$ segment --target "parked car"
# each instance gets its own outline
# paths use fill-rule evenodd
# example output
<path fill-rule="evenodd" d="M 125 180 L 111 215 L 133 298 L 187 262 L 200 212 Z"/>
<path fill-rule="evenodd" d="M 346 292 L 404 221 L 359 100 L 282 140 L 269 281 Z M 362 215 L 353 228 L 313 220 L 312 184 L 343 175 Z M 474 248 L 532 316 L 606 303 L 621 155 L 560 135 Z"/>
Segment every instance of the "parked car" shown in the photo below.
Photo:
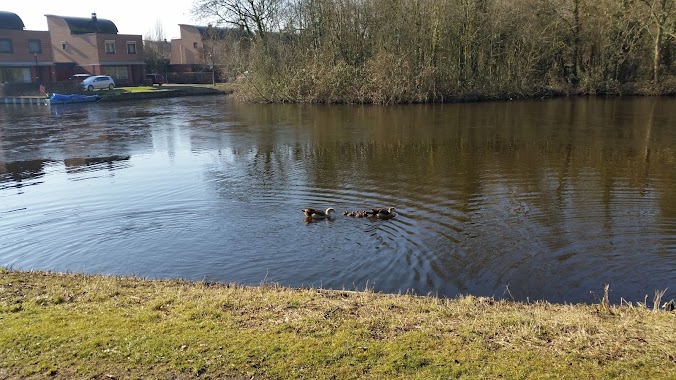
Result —
<path fill-rule="evenodd" d="M 166 80 L 163 75 L 159 74 L 146 74 L 144 84 L 148 85 L 152 85 L 157 84 L 160 86 L 163 84 L 167 83 Z"/>
<path fill-rule="evenodd" d="M 99 76 L 92 76 L 85 79 L 82 83 L 83 89 L 88 91 L 92 91 L 95 89 L 106 89 L 106 88 L 111 90 L 115 88 L 115 84 L 113 79 L 109 76 L 97 75 Z"/>
<path fill-rule="evenodd" d="M 68 79 L 77 83 L 80 83 L 86 79 L 87 78 L 92 76 L 89 74 L 76 74 L 72 76 Z"/>

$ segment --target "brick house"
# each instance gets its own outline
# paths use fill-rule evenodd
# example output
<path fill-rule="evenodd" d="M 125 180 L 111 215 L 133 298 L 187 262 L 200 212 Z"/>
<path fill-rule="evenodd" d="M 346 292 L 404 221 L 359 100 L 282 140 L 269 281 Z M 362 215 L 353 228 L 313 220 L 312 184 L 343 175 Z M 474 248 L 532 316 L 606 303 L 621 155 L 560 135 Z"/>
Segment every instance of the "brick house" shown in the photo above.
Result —
<path fill-rule="evenodd" d="M 8 12 L 0 11 L 0 83 L 33 83 L 46 82 L 55 80 L 54 61 L 49 31 L 38 31 L 24 30 L 24 23 L 18 15 Z"/>
<path fill-rule="evenodd" d="M 179 24 L 180 32 L 180 39 L 171 39 L 171 46 L 170 65 L 188 65 L 201 64 L 202 62 L 201 49 L 203 46 L 202 36 L 198 28 L 192 25 Z"/>
<path fill-rule="evenodd" d="M 85 73 L 93 75 L 110 75 L 118 85 L 141 83 L 143 79 L 145 68 L 143 44 L 141 35 L 118 34 L 118 29 L 112 21 L 99 18 L 93 12 L 91 18 L 70 17 L 51 15 L 46 14 L 51 45 L 54 57 L 56 80 L 65 80 L 70 76 L 77 73 Z"/>
<path fill-rule="evenodd" d="M 180 32 L 180 39 L 172 39 L 170 51 L 170 65 L 168 77 L 170 81 L 178 83 L 207 83 L 228 81 L 228 76 L 240 71 L 246 57 L 245 51 L 250 44 L 251 36 L 241 28 L 228 28 L 179 24 Z"/>
<path fill-rule="evenodd" d="M 247 37 L 246 33 L 238 29 L 232 28 L 225 28 L 210 26 L 199 26 L 183 24 L 179 24 L 180 32 L 180 39 L 172 39 L 171 45 L 170 63 L 175 70 L 182 65 L 205 65 L 210 66 L 223 64 L 224 59 L 223 52 L 230 50 L 228 47 Z"/>

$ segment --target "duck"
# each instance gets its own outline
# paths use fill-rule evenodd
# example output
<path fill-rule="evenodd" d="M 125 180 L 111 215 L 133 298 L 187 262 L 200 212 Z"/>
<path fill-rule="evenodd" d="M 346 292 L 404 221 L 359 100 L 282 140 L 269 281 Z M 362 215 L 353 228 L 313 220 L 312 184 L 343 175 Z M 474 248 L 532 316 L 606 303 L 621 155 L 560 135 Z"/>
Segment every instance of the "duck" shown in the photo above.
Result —
<path fill-rule="evenodd" d="M 373 208 L 371 212 L 372 216 L 376 218 L 383 219 L 387 219 L 392 218 L 396 215 L 394 213 L 395 209 L 394 207 L 391 207 L 387 208 Z"/>
<path fill-rule="evenodd" d="M 329 207 L 324 211 L 316 209 L 310 208 L 303 209 L 303 211 L 306 217 L 314 219 L 318 219 L 331 218 L 331 213 L 335 213 L 335 210 L 333 208 Z"/>

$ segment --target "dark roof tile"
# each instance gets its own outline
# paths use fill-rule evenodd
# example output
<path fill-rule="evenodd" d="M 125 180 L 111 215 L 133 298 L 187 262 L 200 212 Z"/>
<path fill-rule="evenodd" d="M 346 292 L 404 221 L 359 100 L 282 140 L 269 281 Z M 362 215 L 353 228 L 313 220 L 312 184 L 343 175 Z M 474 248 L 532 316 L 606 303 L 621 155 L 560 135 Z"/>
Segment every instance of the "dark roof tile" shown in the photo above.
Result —
<path fill-rule="evenodd" d="M 118 30 L 115 24 L 110 20 L 99 18 L 88 18 L 72 17 L 56 16 L 62 18 L 67 24 L 72 34 L 100 33 L 111 34 L 117 34 Z"/>
<path fill-rule="evenodd" d="M 17 14 L 10 12 L 0 11 L 0 29 L 13 29 L 24 30 L 25 26 L 21 18 Z"/>

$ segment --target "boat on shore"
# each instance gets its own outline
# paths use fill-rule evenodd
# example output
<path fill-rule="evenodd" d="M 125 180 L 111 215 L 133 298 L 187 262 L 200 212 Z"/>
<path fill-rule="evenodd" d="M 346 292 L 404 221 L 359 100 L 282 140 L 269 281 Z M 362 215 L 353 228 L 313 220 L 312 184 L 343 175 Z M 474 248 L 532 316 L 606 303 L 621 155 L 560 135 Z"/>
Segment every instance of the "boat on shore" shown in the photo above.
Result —
<path fill-rule="evenodd" d="M 92 95 L 70 94 L 63 94 L 53 93 L 49 98 L 50 104 L 61 104 L 80 103 L 97 102 L 101 100 L 103 96 L 97 95 Z"/>

